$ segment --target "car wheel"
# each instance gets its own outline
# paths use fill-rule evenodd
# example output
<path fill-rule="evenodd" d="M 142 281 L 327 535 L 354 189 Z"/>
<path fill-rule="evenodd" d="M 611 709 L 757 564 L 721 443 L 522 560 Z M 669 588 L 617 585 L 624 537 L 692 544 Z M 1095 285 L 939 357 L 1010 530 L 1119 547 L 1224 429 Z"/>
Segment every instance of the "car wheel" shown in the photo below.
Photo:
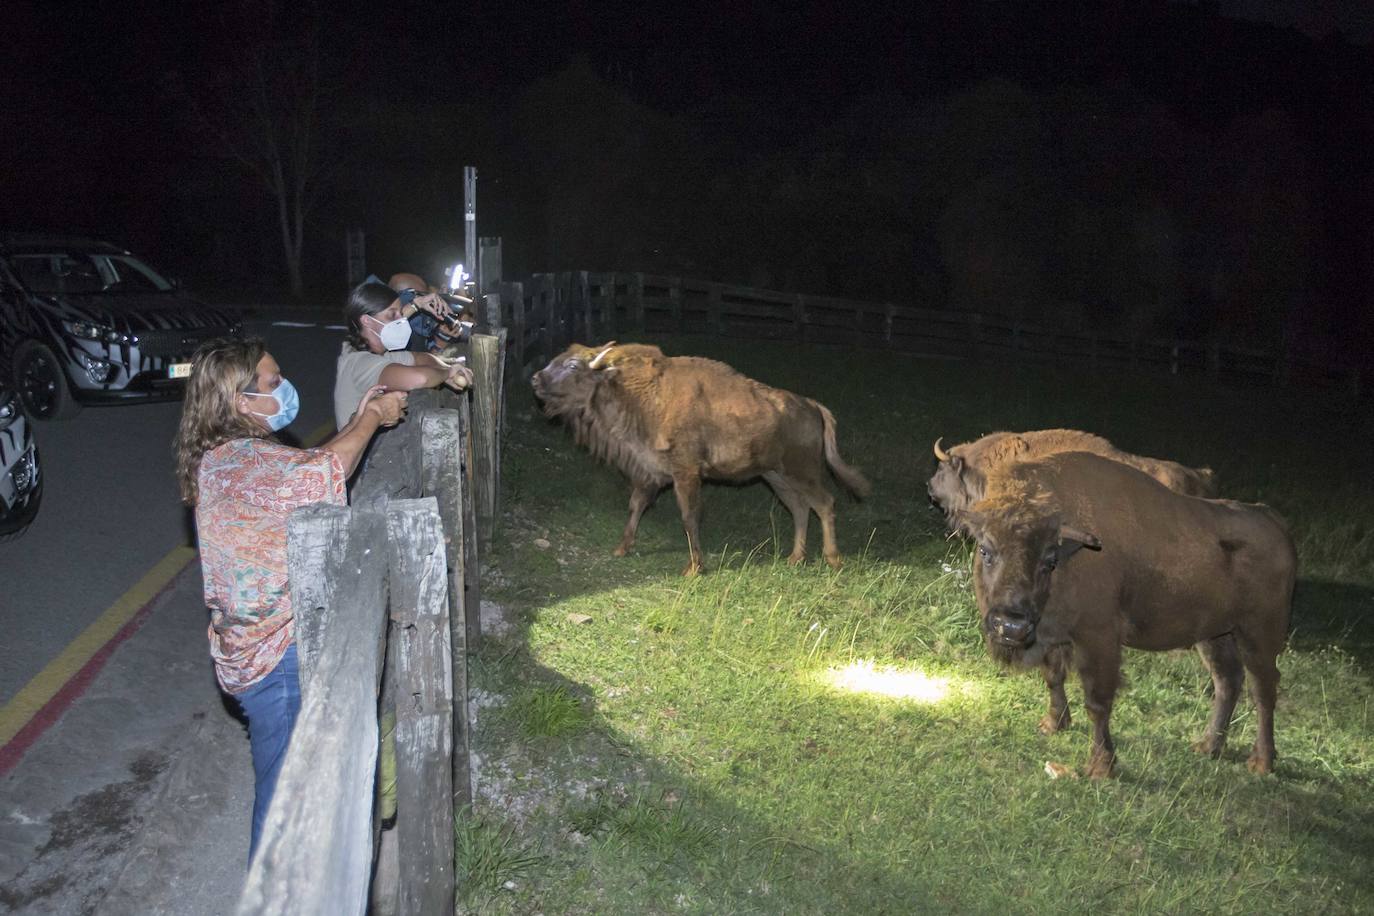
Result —
<path fill-rule="evenodd" d="M 24 409 L 30 417 L 40 420 L 69 419 L 81 409 L 73 397 L 65 375 L 56 357 L 48 347 L 36 341 L 29 340 L 20 345 L 15 354 L 14 363 L 16 383 Z"/>
<path fill-rule="evenodd" d="M 36 446 L 33 455 L 32 473 L 38 474 L 37 483 L 27 497 L 23 506 L 13 518 L 6 520 L 0 520 L 0 543 L 16 540 L 24 534 L 36 516 L 42 499 L 44 479 L 40 469 L 39 455 Z"/>

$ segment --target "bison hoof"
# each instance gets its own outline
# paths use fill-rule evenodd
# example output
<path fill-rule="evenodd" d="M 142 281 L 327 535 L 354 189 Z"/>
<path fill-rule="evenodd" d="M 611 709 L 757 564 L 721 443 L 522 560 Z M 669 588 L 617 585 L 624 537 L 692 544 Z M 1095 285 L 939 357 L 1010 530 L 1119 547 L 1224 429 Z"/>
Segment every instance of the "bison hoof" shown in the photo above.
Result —
<path fill-rule="evenodd" d="M 1112 778 L 1116 776 L 1115 761 L 1114 757 L 1096 757 L 1088 762 L 1084 775 L 1091 779 L 1099 779 Z"/>
<path fill-rule="evenodd" d="M 1040 721 L 1038 725 L 1039 732 L 1043 735 L 1052 735 L 1062 730 L 1071 724 L 1071 716 L 1067 710 L 1061 715 L 1057 716 L 1051 713 L 1047 713 Z"/>
<path fill-rule="evenodd" d="M 694 562 L 687 565 L 682 574 L 684 577 L 691 578 L 699 575 L 704 572 L 704 567 L 698 563 Z"/>
<path fill-rule="evenodd" d="M 618 557 L 624 557 L 628 555 L 630 549 L 627 545 L 621 544 L 612 551 L 612 555 Z"/>
<path fill-rule="evenodd" d="M 804 563 L 806 560 L 806 556 L 805 552 L 799 552 L 795 551 L 789 555 L 787 561 L 788 565 L 795 566 Z"/>
<path fill-rule="evenodd" d="M 1204 737 L 1191 744 L 1192 750 L 1198 754 L 1210 756 L 1214 759 L 1220 758 L 1224 749 L 1225 742 L 1224 739 L 1209 737 Z"/>
<path fill-rule="evenodd" d="M 1258 775 L 1270 775 L 1273 771 L 1273 759 L 1272 755 L 1265 755 L 1254 753 L 1249 758 L 1247 762 L 1247 767 L 1249 771 Z"/>
<path fill-rule="evenodd" d="M 832 569 L 838 570 L 842 568 L 844 564 L 844 557 L 837 553 L 835 554 L 825 556 L 825 561 L 830 565 Z"/>

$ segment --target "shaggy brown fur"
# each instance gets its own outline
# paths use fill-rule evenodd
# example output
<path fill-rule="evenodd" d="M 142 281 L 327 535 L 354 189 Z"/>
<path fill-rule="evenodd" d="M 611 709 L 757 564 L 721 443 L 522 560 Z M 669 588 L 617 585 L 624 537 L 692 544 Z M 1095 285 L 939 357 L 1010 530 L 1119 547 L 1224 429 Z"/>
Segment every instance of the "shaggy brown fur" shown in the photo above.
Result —
<path fill-rule="evenodd" d="M 1063 684 L 1070 659 L 1080 676 L 1093 731 L 1087 774 L 1096 777 L 1112 775 L 1115 758 L 1108 722 L 1119 683 L 1122 646 L 1159 652 L 1195 644 L 1213 678 L 1214 694 L 1211 719 L 1195 750 L 1219 757 L 1246 672 L 1257 711 L 1257 736 L 1248 766 L 1254 773 L 1270 773 L 1274 761 L 1273 714 L 1279 676 L 1275 660 L 1286 642 L 1297 556 L 1283 522 L 1267 506 L 1178 495 L 1132 467 L 1087 452 L 1069 452 L 1011 466 L 991 479 L 985 499 L 958 515 L 958 523 L 976 540 L 975 591 L 989 653 L 1006 664 L 1041 667 L 1050 691 L 1050 708 L 1040 729 L 1054 732 L 1070 722 Z"/>
<path fill-rule="evenodd" d="M 615 554 L 623 556 L 632 548 L 641 516 L 662 488 L 672 484 L 687 534 L 690 558 L 686 575 L 702 571 L 702 555 L 699 532 L 700 494 L 702 479 L 742 482 L 762 477 L 790 510 L 794 521 L 794 543 L 789 563 L 804 561 L 810 511 L 815 511 L 822 523 L 824 558 L 835 568 L 842 562 L 835 540 L 833 497 L 823 483 L 825 465 L 850 492 L 862 498 L 870 489 L 865 477 L 842 460 L 837 447 L 834 416 L 819 402 L 751 380 L 723 363 L 697 357 L 667 357 L 656 347 L 642 344 L 608 345 L 597 349 L 575 344 L 534 375 L 533 386 L 547 416 L 562 418 L 572 429 L 576 441 L 598 458 L 618 467 L 631 481 L 630 515 Z"/>
<path fill-rule="evenodd" d="M 1014 462 L 1030 461 L 1053 454 L 1075 451 L 1093 453 L 1141 470 L 1172 490 L 1185 495 L 1211 497 L 1216 495 L 1213 471 L 1209 468 L 1193 469 L 1173 461 L 1139 456 L 1119 450 L 1104 437 L 1068 428 L 1020 432 L 994 432 L 974 441 L 949 448 L 927 486 L 930 496 L 950 518 L 983 497 L 989 475 Z"/>

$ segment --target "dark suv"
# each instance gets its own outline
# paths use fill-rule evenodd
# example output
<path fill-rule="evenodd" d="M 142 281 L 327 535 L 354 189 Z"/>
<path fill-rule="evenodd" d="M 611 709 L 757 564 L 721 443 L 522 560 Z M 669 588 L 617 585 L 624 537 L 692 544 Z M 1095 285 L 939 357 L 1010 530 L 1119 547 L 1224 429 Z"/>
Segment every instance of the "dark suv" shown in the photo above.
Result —
<path fill-rule="evenodd" d="M 66 236 L 10 233 L 0 235 L 0 351 L 12 354 L 13 378 L 26 412 L 38 419 L 65 418 L 75 413 L 81 404 L 180 398 L 190 368 L 190 357 L 198 345 L 208 338 L 238 334 L 240 321 L 230 313 L 195 301 L 129 252 L 103 242 Z"/>

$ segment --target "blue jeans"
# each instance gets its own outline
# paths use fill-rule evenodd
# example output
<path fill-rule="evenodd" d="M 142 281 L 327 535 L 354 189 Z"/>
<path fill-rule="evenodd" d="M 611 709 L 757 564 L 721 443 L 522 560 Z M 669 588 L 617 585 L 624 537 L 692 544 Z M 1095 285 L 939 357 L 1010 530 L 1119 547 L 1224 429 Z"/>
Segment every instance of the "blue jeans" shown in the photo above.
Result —
<path fill-rule="evenodd" d="M 297 650 L 294 641 L 275 668 L 261 680 L 236 697 L 248 720 L 251 754 L 255 778 L 255 795 L 251 828 L 249 862 L 253 858 L 293 729 L 301 707 Z"/>

